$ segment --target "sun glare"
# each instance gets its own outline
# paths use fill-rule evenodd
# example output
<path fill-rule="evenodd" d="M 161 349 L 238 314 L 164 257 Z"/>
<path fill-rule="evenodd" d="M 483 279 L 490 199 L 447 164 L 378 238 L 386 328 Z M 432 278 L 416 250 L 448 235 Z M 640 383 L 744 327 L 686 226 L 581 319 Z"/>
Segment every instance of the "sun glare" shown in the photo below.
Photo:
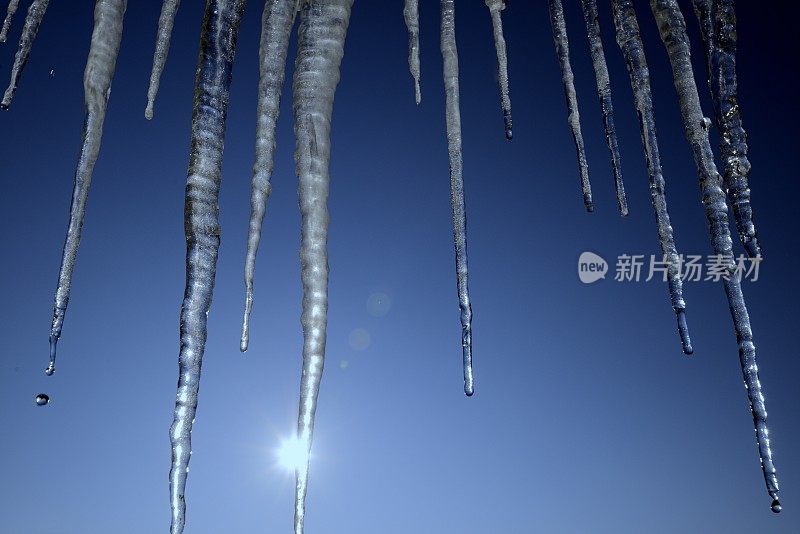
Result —
<path fill-rule="evenodd" d="M 283 439 L 276 453 L 278 464 L 283 469 L 294 472 L 294 471 L 305 467 L 308 458 L 308 454 L 305 445 L 296 437 Z"/>

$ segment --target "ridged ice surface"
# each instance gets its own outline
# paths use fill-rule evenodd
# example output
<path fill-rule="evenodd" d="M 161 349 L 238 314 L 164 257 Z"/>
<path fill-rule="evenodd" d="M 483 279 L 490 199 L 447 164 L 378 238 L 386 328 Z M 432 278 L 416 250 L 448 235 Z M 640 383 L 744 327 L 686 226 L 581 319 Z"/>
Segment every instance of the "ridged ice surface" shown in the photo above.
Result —
<path fill-rule="evenodd" d="M 418 0 L 405 0 L 404 7 L 404 17 L 407 28 L 409 41 L 408 44 L 408 60 L 410 72 L 414 81 L 415 93 L 415 100 L 418 105 L 421 101 L 420 76 L 420 52 L 419 25 Z"/>
<path fill-rule="evenodd" d="M 70 294 L 71 283 L 84 220 L 87 200 L 93 172 L 100 148 L 104 121 L 123 30 L 123 20 L 128 0 L 97 0 L 94 13 L 94 25 L 84 78 L 86 115 L 83 132 L 83 140 L 76 172 L 67 234 L 62 256 L 50 335 L 50 363 L 45 372 L 50 376 L 55 370 L 56 348 L 61 332 Z"/>
<path fill-rule="evenodd" d="M 328 296 L 328 262 L 327 243 L 329 219 L 327 204 L 330 181 L 329 171 L 331 118 L 335 91 L 340 77 L 340 68 L 353 0 L 317 0 L 302 7 L 298 50 L 293 81 L 296 146 L 295 154 L 301 222 L 301 238 L 300 257 L 303 292 L 301 323 L 304 339 L 297 436 L 300 445 L 309 454 L 312 444 L 315 414 L 324 364 L 326 339 Z M 296 470 L 296 482 L 294 530 L 296 534 L 303 533 L 305 514 L 305 501 L 308 484 L 309 465 L 307 459 L 304 465 Z"/>
<path fill-rule="evenodd" d="M 7 39 L 13 17 L 17 10 L 19 5 L 19 0 L 10 0 L 7 8 L 7 12 L 6 16 L 3 21 L 2 26 L 0 29 L 0 42 L 5 42 Z"/>
<path fill-rule="evenodd" d="M 622 52 L 629 73 L 645 156 L 649 180 L 649 189 L 656 220 L 660 244 L 664 260 L 668 262 L 667 279 L 672 306 L 677 318 L 678 330 L 682 343 L 682 350 L 687 355 L 693 352 L 687 325 L 678 256 L 667 206 L 665 191 L 665 180 L 663 175 L 657 138 L 650 83 L 650 76 L 634 8 L 634 0 L 612 0 L 612 4 L 618 44 Z"/>
<path fill-rule="evenodd" d="M 470 397 L 474 392 L 474 384 L 472 360 L 472 312 L 469 295 L 468 276 L 466 214 L 464 192 L 462 144 L 458 58 L 455 30 L 455 13 L 454 0 L 441 0 L 441 49 L 443 57 L 443 71 L 446 96 L 446 119 L 451 186 L 451 195 L 456 263 L 457 284 L 462 332 L 462 348 L 464 383 L 464 393 Z"/>
<path fill-rule="evenodd" d="M 667 50 L 672 67 L 674 83 L 678 96 L 686 134 L 698 170 L 703 203 L 709 227 L 714 253 L 728 259 L 728 268 L 732 275 L 735 266 L 728 222 L 727 207 L 722 178 L 717 171 L 708 135 L 707 120 L 703 115 L 690 60 L 690 48 L 684 19 L 676 0 L 651 0 L 651 9 L 655 17 L 662 40 Z M 772 458 L 767 425 L 767 412 L 758 373 L 755 348 L 751 326 L 739 279 L 731 275 L 724 284 L 738 342 L 740 362 L 754 422 L 762 468 L 768 492 L 773 500 L 772 509 L 776 512 L 780 511 L 778 480 Z"/>
<path fill-rule="evenodd" d="M 587 211 L 593 211 L 593 203 L 588 171 L 588 166 L 581 129 L 577 98 L 574 82 L 574 77 L 569 58 L 569 45 L 563 7 L 561 0 L 549 0 L 549 8 L 550 18 L 557 56 L 561 70 L 564 89 L 568 111 L 568 120 L 577 153 L 582 191 L 584 204 Z"/>
<path fill-rule="evenodd" d="M 158 92 L 161 76 L 165 66 L 170 46 L 171 36 L 175 17 L 180 4 L 180 0 L 164 0 L 158 23 L 156 46 L 153 58 L 153 63 L 149 85 L 148 89 L 147 102 L 145 113 L 145 117 L 149 120 L 153 118 L 155 100 Z"/>
<path fill-rule="evenodd" d="M 492 21 L 493 29 L 493 33 L 498 63 L 498 76 L 500 89 L 501 103 L 501 109 L 503 113 L 505 134 L 506 138 L 511 140 L 513 136 L 513 130 L 508 72 L 508 63 L 505 38 L 504 40 L 501 12 L 505 8 L 507 0 L 484 0 L 489 9 Z"/>
<path fill-rule="evenodd" d="M 737 25 L 734 0 L 692 0 L 701 28 L 701 32 L 705 45 L 709 76 L 709 83 L 715 114 L 715 121 L 720 134 L 720 153 L 723 166 L 723 178 L 741 242 L 750 257 L 758 256 L 761 252 L 753 217 L 748 177 L 751 165 L 747 157 L 748 148 L 739 107 L 736 69 Z"/>
<path fill-rule="evenodd" d="M 180 313 L 180 337 L 179 374 L 173 423 L 170 428 L 172 459 L 169 476 L 171 515 L 171 534 L 183 533 L 185 522 L 185 488 L 191 451 L 191 434 L 196 412 L 201 366 L 207 334 L 207 321 L 212 299 L 220 235 L 218 203 L 226 119 L 232 70 L 239 24 L 244 10 L 245 0 L 207 0 L 201 29 L 200 46 L 193 107 L 191 148 L 185 198 L 184 221 L 187 247 L 186 260 L 186 285 Z"/>
<path fill-rule="evenodd" d="M 621 168 L 621 161 L 615 125 L 610 80 L 601 37 L 596 0 L 581 0 L 584 18 L 586 24 L 591 56 L 594 70 L 604 125 L 606 140 L 610 153 L 618 206 L 621 215 L 625 217 L 628 213 L 628 208 Z"/>
<path fill-rule="evenodd" d="M 50 0 L 34 0 L 31 4 L 27 13 L 18 49 L 16 53 L 11 73 L 11 78 L 0 105 L 0 109 L 8 109 L 11 103 L 19 82 L 20 77 L 30 55 L 31 49 L 48 6 Z"/>
<path fill-rule="evenodd" d="M 261 237 L 262 225 L 271 188 L 275 146 L 275 131 L 279 113 L 281 93 L 283 87 L 289 39 L 297 10 L 297 0 L 266 0 L 262 17 L 262 28 L 259 52 L 260 69 L 255 152 L 251 191 L 251 210 L 244 277 L 246 293 L 246 298 L 240 343 L 240 351 L 246 351 L 249 344 L 249 327 L 253 301 L 253 286 L 256 257 Z"/>

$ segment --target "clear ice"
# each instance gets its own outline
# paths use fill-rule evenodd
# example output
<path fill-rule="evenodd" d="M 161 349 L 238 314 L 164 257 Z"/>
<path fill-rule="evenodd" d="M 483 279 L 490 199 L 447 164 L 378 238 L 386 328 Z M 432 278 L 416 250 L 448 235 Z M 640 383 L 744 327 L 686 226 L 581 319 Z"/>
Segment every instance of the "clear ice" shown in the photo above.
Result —
<path fill-rule="evenodd" d="M 11 78 L 0 105 L 0 109 L 8 109 L 11 103 L 23 70 L 27 62 L 40 25 L 49 4 L 49 0 L 33 0 L 27 13 L 18 49 L 16 53 L 11 73 Z"/>
<path fill-rule="evenodd" d="M 629 73 L 645 156 L 649 180 L 649 189 L 656 220 L 660 244 L 664 260 L 668 262 L 667 269 L 667 280 L 673 310 L 676 315 L 683 352 L 688 355 L 693 354 L 685 313 L 686 306 L 683 297 L 680 269 L 680 259 L 675 245 L 672 228 L 666 202 L 665 181 L 662 171 L 654 115 L 649 70 L 634 8 L 633 0 L 612 0 L 617 42 L 622 52 Z"/>
<path fill-rule="evenodd" d="M 105 117 L 122 36 L 124 16 L 128 0 L 97 0 L 94 13 L 94 25 L 84 77 L 86 115 L 83 132 L 83 141 L 75 177 L 69 224 L 62 255 L 62 259 L 54 302 L 54 309 L 50 335 L 50 362 L 45 372 L 51 376 L 55 370 L 56 351 L 69 299 L 72 278 L 84 220 L 87 200 L 93 172 L 100 148 Z"/>
<path fill-rule="evenodd" d="M 185 200 L 184 221 L 187 247 L 186 258 L 186 285 L 180 313 L 180 337 L 179 374 L 173 423 L 169 429 L 172 455 L 170 474 L 171 534 L 182 534 L 185 524 L 185 489 L 191 450 L 191 432 L 196 413 L 201 367 L 207 333 L 207 321 L 212 299 L 220 237 L 218 203 L 226 119 L 233 63 L 239 26 L 245 5 L 245 0 L 207 0 L 201 30 L 198 66 L 195 82 L 192 123 L 192 135 Z"/>
<path fill-rule="evenodd" d="M 601 107 L 607 145 L 610 151 L 618 208 L 622 216 L 628 216 L 628 208 L 621 169 L 621 161 L 615 126 L 609 74 L 605 58 L 598 17 L 598 13 L 596 0 L 581 0 L 590 48 L 591 55 Z"/>
<path fill-rule="evenodd" d="M 588 172 L 588 166 L 581 129 L 577 98 L 574 82 L 574 77 L 569 58 L 569 45 L 563 7 L 561 0 L 549 0 L 549 8 L 550 18 L 557 56 L 562 74 L 562 78 L 568 111 L 568 121 L 576 148 L 580 173 L 581 183 L 584 205 L 587 211 L 593 212 L 593 205 L 591 187 Z"/>
<path fill-rule="evenodd" d="M 462 332 L 462 346 L 464 385 L 464 391 L 467 396 L 472 396 L 474 392 L 474 383 L 472 359 L 472 310 L 469 297 L 468 278 L 466 215 L 464 192 L 459 77 L 458 56 L 455 31 L 455 0 L 441 0 L 441 50 L 443 57 L 443 72 L 446 95 L 446 118 L 451 188 L 451 196 L 456 264 L 457 284 Z"/>
<path fill-rule="evenodd" d="M 727 207 L 722 177 L 718 173 L 708 135 L 708 120 L 703 116 L 690 58 L 690 47 L 684 18 L 676 0 L 650 0 L 651 9 L 655 18 L 672 66 L 674 84 L 677 92 L 685 130 L 698 171 L 703 203 L 709 227 L 714 253 L 726 259 L 730 276 L 723 280 L 738 342 L 740 362 L 755 427 L 761 464 L 768 492 L 772 499 L 772 510 L 777 513 L 780 509 L 778 480 L 770 446 L 765 402 L 759 377 L 751 326 L 739 279 L 734 273 L 735 265 L 728 222 Z"/>
<path fill-rule="evenodd" d="M 147 101 L 145 116 L 150 121 L 153 117 L 155 100 L 158 92 L 160 80 L 167 58 L 170 46 L 171 35 L 176 14 L 180 4 L 180 0 L 164 0 L 158 23 L 156 46 L 153 58 L 153 63 L 148 90 Z"/>
<path fill-rule="evenodd" d="M 261 237 L 262 227 L 267 202 L 271 192 L 271 177 L 273 169 L 275 145 L 275 131 L 279 113 L 280 102 L 284 79 L 289 40 L 297 11 L 298 0 L 266 0 L 262 17 L 262 27 L 259 54 L 260 69 L 255 152 L 251 191 L 251 210 L 244 277 L 246 293 L 245 307 L 240 342 L 240 350 L 245 353 L 249 344 L 249 325 L 253 302 L 253 286 L 256 257 Z"/>
<path fill-rule="evenodd" d="M 513 136 L 511 105 L 509 88 L 508 67 L 506 44 L 503 33 L 501 11 L 505 9 L 507 0 L 484 0 L 489 9 L 492 21 L 493 29 L 493 33 L 498 63 L 498 75 L 501 99 L 501 108 L 503 113 L 505 133 L 506 139 L 511 140 Z"/>
<path fill-rule="evenodd" d="M 295 158 L 301 219 L 301 238 L 300 257 L 303 292 L 301 323 L 304 337 L 297 434 L 297 439 L 307 454 L 305 464 L 296 470 L 295 508 L 294 529 L 296 534 L 303 533 L 309 469 L 308 457 L 312 444 L 315 414 L 324 364 L 326 339 L 328 296 L 328 264 L 327 243 L 329 220 L 327 204 L 330 182 L 329 170 L 331 118 L 335 91 L 340 78 L 340 68 L 353 0 L 316 0 L 302 5 L 298 47 L 293 83 L 293 101 L 296 142 Z"/>

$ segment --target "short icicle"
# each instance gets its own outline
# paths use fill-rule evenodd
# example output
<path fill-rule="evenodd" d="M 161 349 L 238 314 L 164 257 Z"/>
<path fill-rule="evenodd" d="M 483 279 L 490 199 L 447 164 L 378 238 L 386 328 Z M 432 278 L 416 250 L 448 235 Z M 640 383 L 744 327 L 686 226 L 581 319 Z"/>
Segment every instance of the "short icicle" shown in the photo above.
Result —
<path fill-rule="evenodd" d="M 420 76 L 420 52 L 419 25 L 418 0 L 405 0 L 404 7 L 404 17 L 407 28 L 409 40 L 408 45 L 408 60 L 410 72 L 414 80 L 415 94 L 415 101 L 419 105 L 421 101 Z"/>
<path fill-rule="evenodd" d="M 561 0 L 548 0 L 550 17 L 557 57 L 561 68 L 562 78 L 568 111 L 568 120 L 576 149 L 577 153 L 580 174 L 584 205 L 588 213 L 593 211 L 593 205 L 591 188 L 588 171 L 588 166 L 581 129 L 577 98 L 574 82 L 574 77 L 569 58 L 569 45 L 563 7 Z"/>
<path fill-rule="evenodd" d="M 601 107 L 606 139 L 610 153 L 619 213 L 623 216 L 628 216 L 628 208 L 621 168 L 621 161 L 615 125 L 609 72 L 606 63 L 599 24 L 597 4 L 596 0 L 581 0 L 590 48 L 591 55 Z"/>
<path fill-rule="evenodd" d="M 19 4 L 19 0 L 10 0 L 7 9 L 7 13 L 2 24 L 2 28 L 0 28 L 0 43 L 6 42 L 11 23 L 14 15 L 18 9 Z"/>
<path fill-rule="evenodd" d="M 689 355 L 693 352 L 686 319 L 680 268 L 680 259 L 676 247 L 666 201 L 665 180 L 662 171 L 654 115 L 649 71 L 634 8 L 634 0 L 612 0 L 612 5 L 618 45 L 622 51 L 629 74 L 636 108 L 649 179 L 649 189 L 656 220 L 660 244 L 663 256 L 667 263 L 667 281 L 673 310 L 677 319 L 678 329 L 684 354 Z"/>
<path fill-rule="evenodd" d="M 260 72 L 255 153 L 251 191 L 251 210 L 244 277 L 246 294 L 245 308 L 240 341 L 240 350 L 245 353 L 249 344 L 249 326 L 253 303 L 253 287 L 255 266 L 267 201 L 271 193 L 271 177 L 273 169 L 275 145 L 275 131 L 278 118 L 282 88 L 284 83 L 285 69 L 289 39 L 297 10 L 297 0 L 266 0 L 262 18 L 262 29 L 259 54 Z"/>
<path fill-rule="evenodd" d="M 207 320 L 212 300 L 220 235 L 218 204 L 227 110 L 233 63 L 239 26 L 246 0 L 207 0 L 201 30 L 199 55 L 193 106 L 191 148 L 185 198 L 184 223 L 186 238 L 186 285 L 180 315 L 179 375 L 173 421 L 169 431 L 171 447 L 171 466 L 169 477 L 171 516 L 170 534 L 182 534 L 185 524 L 185 491 L 189 461 L 192 455 L 191 434 L 196 413 L 202 360 L 207 336 Z"/>
<path fill-rule="evenodd" d="M 451 195 L 457 279 L 457 287 L 459 299 L 460 317 L 462 328 L 462 344 L 464 391 L 467 396 L 472 396 L 474 392 L 474 384 L 472 358 L 472 310 L 469 297 L 468 276 L 466 216 L 464 192 L 459 79 L 458 54 L 455 31 L 455 0 L 441 0 L 441 49 L 443 57 L 443 71 L 446 96 L 446 120 L 451 186 Z"/>
<path fill-rule="evenodd" d="M 484 0 L 489 9 L 492 20 L 494 39 L 498 64 L 498 74 L 501 97 L 501 108 L 503 113 L 505 133 L 506 139 L 511 140 L 513 136 L 512 121 L 511 104 L 509 88 L 508 67 L 508 63 L 505 39 L 503 33 L 501 11 L 505 9 L 507 0 Z"/>
<path fill-rule="evenodd" d="M 87 198 L 94 168 L 100 148 L 106 111 L 122 35 L 124 16 L 128 0 L 96 0 L 94 14 L 94 27 L 84 77 L 86 115 L 83 132 L 83 140 L 75 177 L 68 229 L 62 255 L 62 259 L 54 302 L 54 310 L 50 336 L 50 362 L 45 372 L 49 375 L 54 374 L 57 343 L 60 337 L 70 294 L 71 285 L 85 214 Z"/>
<path fill-rule="evenodd" d="M 175 17 L 180 4 L 180 0 L 164 0 L 159 18 L 157 34 L 156 47 L 153 58 L 153 62 L 148 91 L 145 115 L 146 119 L 151 120 L 154 114 L 154 104 L 158 92 L 161 76 L 164 69 L 170 47 L 171 35 L 174 24 Z"/>
<path fill-rule="evenodd" d="M 730 276 L 723 280 L 738 342 L 740 362 L 754 423 L 763 474 L 768 492 L 772 500 L 772 511 L 777 513 L 781 510 L 777 473 L 773 463 L 767 424 L 767 413 L 759 376 L 752 330 L 739 278 L 736 274 L 729 228 L 725 193 L 722 188 L 723 181 L 716 168 L 708 134 L 708 121 L 703 114 L 691 64 L 689 42 L 684 18 L 676 0 L 651 0 L 650 5 L 672 66 L 674 83 L 678 96 L 685 130 L 699 175 L 702 200 L 706 214 L 714 253 L 727 262 Z"/>
<path fill-rule="evenodd" d="M 328 265 L 327 242 L 329 219 L 327 204 L 330 181 L 329 173 L 331 118 L 335 92 L 340 76 L 340 68 L 353 0 L 317 0 L 302 5 L 298 48 L 293 81 L 296 146 L 295 154 L 301 222 L 301 240 L 300 257 L 303 294 L 301 322 L 304 339 L 297 435 L 297 440 L 305 455 L 305 463 L 296 469 L 295 508 L 294 526 L 295 534 L 302 534 L 304 528 L 305 502 L 308 487 L 309 459 L 313 437 L 314 421 L 324 364 L 326 339 L 328 296 Z"/>
<path fill-rule="evenodd" d="M 49 3 L 49 0 L 34 0 L 31 4 L 27 13 L 18 49 L 16 53 L 11 73 L 11 78 L 0 105 L 0 109 L 8 109 L 10 106 L 22 73 L 30 55 L 33 43 L 35 39 Z"/>
<path fill-rule="evenodd" d="M 754 222 L 748 176 L 751 166 L 747 156 L 748 148 L 739 105 L 736 69 L 737 27 L 734 0 L 693 0 L 694 9 L 700 24 L 702 37 L 706 47 L 706 57 L 709 74 L 709 85 L 715 112 L 715 122 L 720 133 L 720 154 L 724 169 L 723 177 L 728 199 L 734 215 L 738 234 L 749 257 L 761 256 L 761 249 Z"/>

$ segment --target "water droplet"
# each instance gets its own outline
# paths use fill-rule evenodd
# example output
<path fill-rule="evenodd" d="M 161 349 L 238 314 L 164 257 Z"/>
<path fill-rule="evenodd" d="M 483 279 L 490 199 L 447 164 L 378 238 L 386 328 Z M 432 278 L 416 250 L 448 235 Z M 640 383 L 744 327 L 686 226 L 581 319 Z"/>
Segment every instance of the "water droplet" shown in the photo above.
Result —
<path fill-rule="evenodd" d="M 774 499 L 771 505 L 771 509 L 773 513 L 780 513 L 782 509 L 782 507 L 778 499 Z"/>
<path fill-rule="evenodd" d="M 51 362 L 47 367 L 45 370 L 45 374 L 48 376 L 52 376 L 53 375 L 55 371 L 55 367 L 53 362 Z"/>
<path fill-rule="evenodd" d="M 39 393 L 36 397 L 35 401 L 38 406 L 43 406 L 48 404 L 50 399 L 48 395 L 43 393 Z"/>

